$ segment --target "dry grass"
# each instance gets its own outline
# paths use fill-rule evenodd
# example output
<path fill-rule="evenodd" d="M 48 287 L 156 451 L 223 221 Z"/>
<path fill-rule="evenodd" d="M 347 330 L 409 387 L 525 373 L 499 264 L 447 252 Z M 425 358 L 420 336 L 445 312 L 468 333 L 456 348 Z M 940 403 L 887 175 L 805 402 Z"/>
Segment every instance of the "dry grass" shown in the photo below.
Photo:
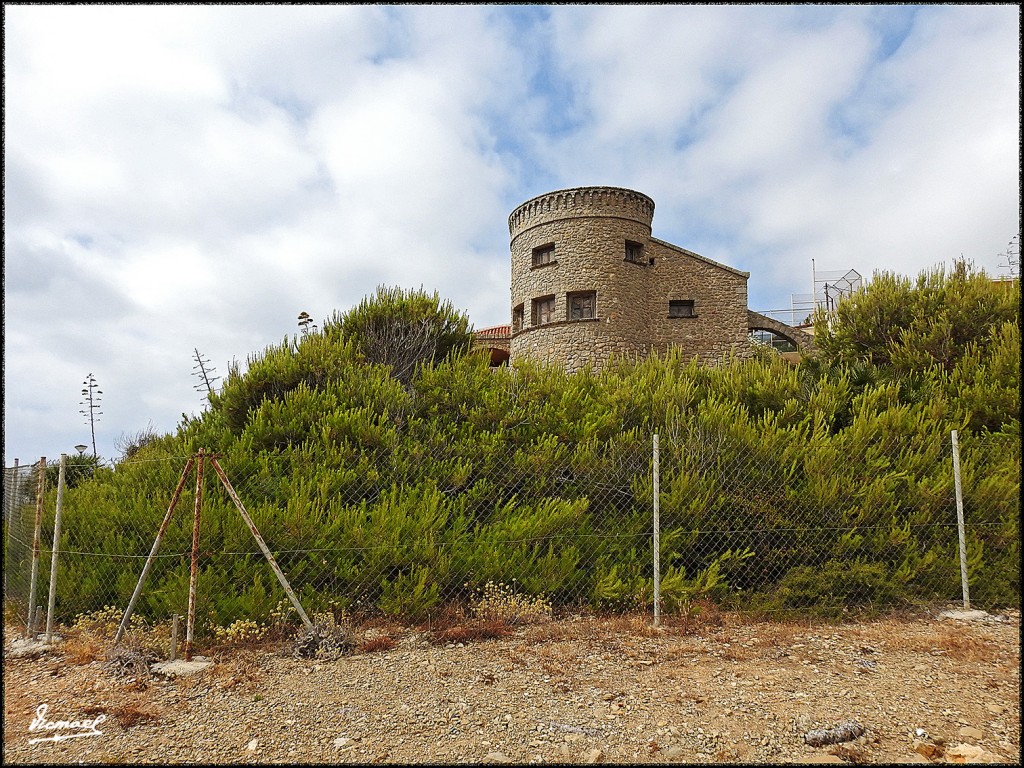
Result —
<path fill-rule="evenodd" d="M 641 614 L 624 614 L 624 615 L 608 617 L 599 624 L 600 634 L 609 634 L 619 637 L 641 637 L 648 638 L 661 636 L 665 629 L 661 627 L 654 627 L 652 617 Z M 668 625 L 674 628 L 673 624 Z"/>
<path fill-rule="evenodd" d="M 662 614 L 659 627 L 654 627 L 652 615 L 645 613 L 602 615 L 587 615 L 565 618 L 546 624 L 529 627 L 525 635 L 526 642 L 533 644 L 551 642 L 646 638 L 653 639 L 669 636 L 683 636 L 695 634 L 702 630 L 715 629 L 723 626 L 723 615 L 709 602 L 686 613 Z"/>
<path fill-rule="evenodd" d="M 732 661 L 746 661 L 750 659 L 751 655 L 746 649 L 732 645 L 723 649 L 720 656 L 723 660 Z"/>
<path fill-rule="evenodd" d="M 113 718 L 124 730 L 146 723 L 157 722 L 161 719 L 160 713 L 147 708 L 138 702 L 131 702 L 123 705 L 107 706 L 90 706 L 83 709 L 84 714 L 92 716 L 104 714 L 109 718 Z"/>
<path fill-rule="evenodd" d="M 238 687 L 247 690 L 254 688 L 265 674 L 260 662 L 260 652 L 253 649 L 244 649 L 236 651 L 214 664 L 211 670 L 211 676 L 220 680 L 219 685 L 221 689 L 230 689 Z"/>
<path fill-rule="evenodd" d="M 991 662 L 997 660 L 1000 654 L 1000 646 L 992 641 L 974 636 L 969 628 L 959 627 L 938 627 L 921 634 L 897 633 L 892 635 L 886 644 L 890 650 L 917 653 L 941 654 L 958 661 L 975 662 Z"/>
<path fill-rule="evenodd" d="M 714 628 L 723 626 L 726 618 L 717 605 L 707 600 L 696 600 L 691 603 L 678 615 L 683 628 L 691 632 L 695 632 L 702 628 Z"/>
<path fill-rule="evenodd" d="M 539 648 L 533 657 L 531 665 L 538 665 L 542 671 L 557 681 L 563 681 L 567 671 L 578 660 L 579 648 L 578 644 L 553 644 Z"/>
<path fill-rule="evenodd" d="M 952 628 L 944 628 L 937 633 L 939 649 L 945 651 L 948 656 L 959 661 L 968 661 L 972 662 L 985 661 L 994 661 L 999 657 L 1000 647 L 991 640 L 971 636 Z"/>
<path fill-rule="evenodd" d="M 432 644 L 463 643 L 468 643 L 511 636 L 514 632 L 514 628 L 504 621 L 493 619 L 468 620 L 466 623 L 433 630 L 428 635 L 428 639 Z"/>
<path fill-rule="evenodd" d="M 792 644 L 796 641 L 796 637 L 807 631 L 808 625 L 794 622 L 778 624 L 767 622 L 759 622 L 753 629 L 751 640 L 756 648 L 776 648 Z"/>
<path fill-rule="evenodd" d="M 357 645 L 356 652 L 362 654 L 386 651 L 394 649 L 397 645 L 397 641 L 389 635 L 377 635 L 366 639 Z"/>
<path fill-rule="evenodd" d="M 406 622 L 401 622 L 385 616 L 369 617 L 358 618 L 353 616 L 351 620 L 352 624 L 368 636 L 383 635 L 399 638 L 409 630 L 410 624 Z M 460 612 L 460 616 L 465 615 Z"/>
<path fill-rule="evenodd" d="M 592 622 L 572 619 L 566 619 L 528 627 L 525 633 L 525 641 L 530 644 L 540 644 L 552 642 L 573 642 L 591 638 L 594 631 Z"/>
<path fill-rule="evenodd" d="M 66 632 L 66 637 L 60 648 L 67 662 L 73 665 L 79 666 L 102 660 L 106 657 L 108 642 L 96 634 L 88 630 L 70 630 Z"/>

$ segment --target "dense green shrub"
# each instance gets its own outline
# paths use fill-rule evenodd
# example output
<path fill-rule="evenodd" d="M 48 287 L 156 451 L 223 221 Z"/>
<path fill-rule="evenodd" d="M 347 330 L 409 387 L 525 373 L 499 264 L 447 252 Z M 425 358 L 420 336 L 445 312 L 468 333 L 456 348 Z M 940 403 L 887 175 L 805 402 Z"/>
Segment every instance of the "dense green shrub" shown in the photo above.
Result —
<path fill-rule="evenodd" d="M 273 346 L 231 373 L 203 416 L 184 419 L 177 433 L 141 444 L 131 459 L 68 488 L 65 509 L 62 607 L 75 614 L 126 602 L 189 456 L 202 447 L 213 451 L 308 610 L 377 610 L 412 618 L 428 615 L 450 601 L 469 602 L 487 583 L 510 584 L 557 607 L 582 603 L 611 610 L 650 605 L 653 576 L 651 549 L 651 434 L 660 434 L 662 591 L 667 611 L 708 599 L 743 607 L 841 614 L 845 609 L 957 597 L 959 582 L 949 432 L 960 430 L 973 599 L 984 606 L 1019 603 L 1020 367 L 1019 288 L 999 287 L 959 266 L 949 275 L 933 270 L 917 282 L 883 276 L 848 301 L 820 334 L 821 352 L 794 369 L 774 354 L 708 368 L 674 353 L 572 374 L 527 362 L 491 370 L 484 355 L 467 353 L 465 322 L 435 296 L 382 293 L 316 332 Z M 223 625 L 240 618 L 267 621 L 282 593 L 230 499 L 209 470 L 202 515 L 200 618 Z M 155 619 L 186 610 L 194 488 L 187 480 L 139 609 Z M 374 359 L 358 336 L 388 307 L 400 318 L 447 317 L 433 350 L 400 376 L 387 358 Z"/>
<path fill-rule="evenodd" d="M 450 302 L 442 300 L 437 293 L 429 294 L 421 289 L 408 291 L 395 287 L 378 286 L 375 295 L 366 298 L 346 313 L 332 317 L 325 325 L 324 333 L 329 336 L 339 333 L 353 343 L 366 362 L 386 365 L 396 379 L 407 385 L 420 367 L 468 352 L 472 343 L 472 332 L 467 316 L 456 310 Z"/>
<path fill-rule="evenodd" d="M 915 280 L 889 272 L 876 273 L 868 286 L 838 303 L 833 319 L 818 309 L 815 320 L 815 344 L 824 357 L 849 363 L 860 361 L 887 368 L 894 374 L 903 375 L 926 371 L 936 365 L 950 371 L 966 353 L 970 344 L 977 345 L 985 353 L 1004 323 L 1020 323 L 1020 281 L 993 283 L 991 277 L 959 259 L 950 271 L 941 266 L 922 272 Z"/>

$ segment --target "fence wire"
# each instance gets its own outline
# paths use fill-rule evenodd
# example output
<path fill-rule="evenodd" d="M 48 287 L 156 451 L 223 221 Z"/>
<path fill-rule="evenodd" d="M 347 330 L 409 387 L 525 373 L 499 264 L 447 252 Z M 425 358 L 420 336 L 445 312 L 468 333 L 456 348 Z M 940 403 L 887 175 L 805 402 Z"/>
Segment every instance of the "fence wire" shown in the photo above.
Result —
<path fill-rule="evenodd" d="M 5 467 L 3 489 L 4 549 L 4 570 L 3 581 L 5 604 L 13 604 L 22 609 L 27 608 L 29 600 L 32 554 L 40 464 Z M 40 546 L 48 547 L 52 545 L 52 538 Z"/>
<path fill-rule="evenodd" d="M 383 613 L 413 620 L 472 605 L 493 588 L 540 601 L 553 610 L 652 610 L 655 598 L 653 545 L 654 461 L 650 441 L 614 440 L 602 445 L 568 446 L 552 441 L 492 451 L 472 460 L 436 446 L 414 454 L 341 448 L 315 462 L 297 453 L 219 458 L 228 479 L 306 611 Z M 949 437 L 914 446 L 892 439 L 809 446 L 803 443 L 740 445 L 725 435 L 683 430 L 659 437 L 659 607 L 667 614 L 707 602 L 733 611 L 840 616 L 851 611 L 958 602 L 962 599 L 953 470 Z M 56 621 L 70 623 L 78 614 L 126 606 L 179 484 L 183 485 L 138 605 L 138 615 L 160 622 L 187 609 L 194 515 L 200 509 L 196 630 L 244 619 L 265 623 L 286 608 L 285 594 L 230 496 L 208 465 L 198 506 L 195 471 L 184 474 L 187 456 L 157 461 L 123 462 L 69 483 L 63 504 L 56 590 Z M 1019 604 L 1019 531 L 1020 441 L 960 437 L 960 452 L 968 567 L 973 608 L 991 609 Z M 39 466 L 23 466 L 4 470 L 5 594 L 8 615 L 27 621 Z M 37 595 L 47 594 L 53 541 L 56 467 L 44 492 Z"/>

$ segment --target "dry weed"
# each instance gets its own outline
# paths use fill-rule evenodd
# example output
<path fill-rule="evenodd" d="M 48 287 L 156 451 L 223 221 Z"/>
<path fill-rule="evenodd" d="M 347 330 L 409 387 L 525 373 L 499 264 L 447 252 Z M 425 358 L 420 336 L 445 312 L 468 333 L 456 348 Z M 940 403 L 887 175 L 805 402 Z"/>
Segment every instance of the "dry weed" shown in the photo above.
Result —
<path fill-rule="evenodd" d="M 724 647 L 720 655 L 723 660 L 732 661 L 747 661 L 752 657 L 744 648 L 731 645 Z"/>
<path fill-rule="evenodd" d="M 575 642 L 591 638 L 593 634 L 593 625 L 589 622 L 565 620 L 536 625 L 527 628 L 525 635 L 526 642 L 533 644 L 568 641 Z"/>
<path fill-rule="evenodd" d="M 430 615 L 425 622 L 417 625 L 418 630 L 427 635 L 441 631 L 464 624 L 469 620 L 465 610 L 459 606 L 444 606 L 441 610 Z"/>
<path fill-rule="evenodd" d="M 634 613 L 611 617 L 601 623 L 601 630 L 620 637 L 643 637 L 648 638 L 660 636 L 663 632 L 662 628 L 654 626 L 652 616 Z"/>
<path fill-rule="evenodd" d="M 435 644 L 460 643 L 466 643 L 505 637 L 514 634 L 514 630 L 506 621 L 495 619 L 481 619 L 437 630 L 432 630 L 428 635 L 428 640 Z"/>
<path fill-rule="evenodd" d="M 518 593 L 513 585 L 488 581 L 472 602 L 470 609 L 476 619 L 502 621 L 511 625 L 536 624 L 550 622 L 552 618 L 552 604 L 542 596 L 534 596 Z"/>
<path fill-rule="evenodd" d="M 131 702 L 127 704 L 103 707 L 97 706 L 90 706 L 83 709 L 84 714 L 92 716 L 93 715 L 105 714 L 109 718 L 113 718 L 125 730 L 141 724 L 160 721 L 161 717 L 160 713 L 146 708 L 138 702 Z"/>
<path fill-rule="evenodd" d="M 962 633 L 952 628 L 944 628 L 938 635 L 938 648 L 946 652 L 949 657 L 957 660 L 974 662 L 983 661 L 995 661 L 999 655 L 999 646 L 990 640 L 976 637 Z"/>
<path fill-rule="evenodd" d="M 693 662 L 697 656 L 707 653 L 706 649 L 699 646 L 687 645 L 689 646 L 676 645 L 672 645 L 657 651 L 659 664 L 664 664 L 679 663 L 688 664 Z"/>
<path fill-rule="evenodd" d="M 888 644 L 892 650 L 900 650 L 917 653 L 940 653 L 958 661 L 977 662 L 991 662 L 998 658 L 1000 649 L 997 644 L 987 639 L 974 636 L 969 629 L 957 627 L 942 627 L 921 635 L 907 635 L 897 634 Z"/>
<path fill-rule="evenodd" d="M 62 644 L 60 649 L 68 663 L 78 666 L 84 665 L 104 659 L 107 651 L 106 642 L 98 635 L 88 630 L 68 630 L 66 638 Z"/>
<path fill-rule="evenodd" d="M 222 663 L 216 663 L 211 670 L 212 677 L 220 679 L 220 689 L 228 689 L 239 687 L 248 690 L 254 688 L 264 673 L 258 652 L 250 649 L 239 650 L 224 658 Z"/>
<path fill-rule="evenodd" d="M 364 640 L 356 647 L 356 653 L 372 653 L 386 651 L 394 649 L 397 645 L 397 641 L 389 635 L 377 635 Z"/>
<path fill-rule="evenodd" d="M 777 624 L 769 622 L 759 622 L 752 628 L 752 635 L 751 639 L 754 645 L 759 648 L 776 648 L 793 644 L 798 636 L 808 628 L 803 624 L 792 622 Z"/>

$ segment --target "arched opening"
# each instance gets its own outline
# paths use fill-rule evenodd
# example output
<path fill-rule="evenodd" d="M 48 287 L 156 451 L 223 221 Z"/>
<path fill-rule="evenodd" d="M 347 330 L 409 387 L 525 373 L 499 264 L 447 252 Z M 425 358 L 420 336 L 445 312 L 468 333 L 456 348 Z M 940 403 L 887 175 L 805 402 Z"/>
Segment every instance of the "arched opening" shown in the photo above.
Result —
<path fill-rule="evenodd" d="M 765 329 L 754 329 L 749 334 L 750 338 L 755 345 L 769 347 L 781 353 L 793 353 L 798 352 L 797 346 L 793 340 L 773 331 Z"/>
<path fill-rule="evenodd" d="M 489 365 L 493 368 L 508 364 L 510 359 L 510 354 L 508 350 L 492 347 L 488 349 L 489 355 Z"/>

